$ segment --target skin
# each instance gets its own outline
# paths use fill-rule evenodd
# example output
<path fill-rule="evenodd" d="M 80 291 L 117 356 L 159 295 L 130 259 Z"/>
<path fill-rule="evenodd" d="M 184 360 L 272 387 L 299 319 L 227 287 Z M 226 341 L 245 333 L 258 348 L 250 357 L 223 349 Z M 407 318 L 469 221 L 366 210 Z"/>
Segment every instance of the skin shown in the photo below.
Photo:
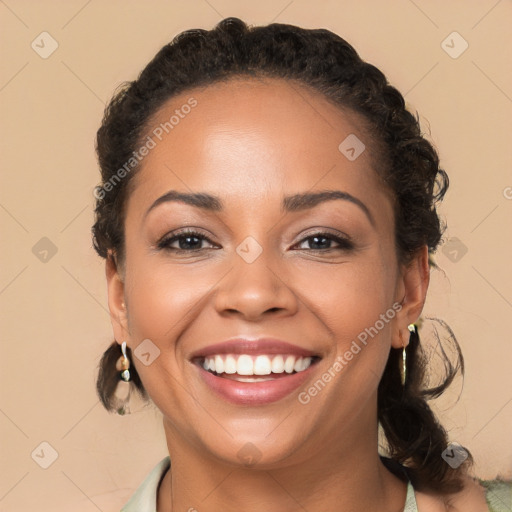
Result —
<path fill-rule="evenodd" d="M 148 367 L 133 357 L 133 362 L 151 398 L 161 412 L 172 466 L 163 479 L 158 492 L 158 510 L 241 511 L 403 511 L 407 486 L 381 465 L 377 449 L 377 387 L 391 347 L 399 349 L 408 338 L 407 325 L 419 319 L 430 280 L 426 246 L 406 266 L 399 263 L 394 241 L 394 219 L 391 195 L 375 171 L 371 142 L 358 115 L 335 107 L 319 94 L 304 87 L 280 80 L 236 80 L 182 93 L 168 101 L 157 114 L 151 126 L 164 122 L 192 96 L 199 104 L 147 155 L 132 182 L 125 217 L 125 258 L 116 265 L 107 261 L 108 296 L 115 338 L 134 350 L 141 341 L 149 338 L 161 353 Z M 234 337 L 277 337 L 323 354 L 309 382 L 277 403 L 250 407 L 231 404 L 214 394 L 203 383 L 189 357 L 195 350 Z M 396 303 L 402 308 L 326 387 L 305 406 L 296 397 L 320 377 L 365 329 Z M 307 210 L 284 213 L 280 206 L 285 195 L 338 189 L 353 195 L 365 205 L 369 213 L 348 200 L 329 200 Z M 164 202 L 147 212 L 156 199 L 170 191 L 207 193 L 218 197 L 224 208 L 211 212 L 182 202 Z M 192 240 L 193 252 L 180 251 L 179 241 L 171 242 L 174 251 L 157 247 L 162 238 L 188 225 L 212 240 Z M 349 161 L 337 147 L 350 134 L 356 134 L 367 148 L 355 161 Z M 253 263 L 246 263 L 235 250 L 248 235 L 256 239 L 263 252 Z M 247 468 L 236 454 L 247 442 L 256 446 L 261 455 L 258 463 Z M 350 250 L 329 238 L 316 245 L 310 236 L 325 231 L 353 240 Z M 423 510 L 446 510 L 427 496 Z"/>

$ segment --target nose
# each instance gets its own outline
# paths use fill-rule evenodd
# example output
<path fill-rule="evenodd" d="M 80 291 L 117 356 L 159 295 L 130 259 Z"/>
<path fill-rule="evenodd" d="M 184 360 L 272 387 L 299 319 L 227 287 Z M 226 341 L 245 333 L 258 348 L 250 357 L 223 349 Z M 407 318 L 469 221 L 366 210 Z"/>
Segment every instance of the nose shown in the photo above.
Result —
<path fill-rule="evenodd" d="M 236 253 L 233 256 L 233 268 L 220 283 L 215 299 L 215 307 L 220 315 L 237 315 L 249 321 L 257 321 L 269 315 L 276 315 L 286 316 L 295 314 L 298 309 L 298 298 L 290 287 L 291 278 L 283 267 L 284 262 L 277 257 L 271 257 L 270 250 L 263 250 L 257 259 L 251 262 L 246 261 Z"/>

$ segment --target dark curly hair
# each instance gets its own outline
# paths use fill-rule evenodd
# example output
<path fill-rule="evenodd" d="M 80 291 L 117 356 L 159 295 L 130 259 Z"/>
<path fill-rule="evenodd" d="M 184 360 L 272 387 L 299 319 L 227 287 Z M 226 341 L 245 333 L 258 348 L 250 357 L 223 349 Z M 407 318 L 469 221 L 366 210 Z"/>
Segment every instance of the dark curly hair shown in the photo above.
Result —
<path fill-rule="evenodd" d="M 235 78 L 277 78 L 302 84 L 320 93 L 338 107 L 358 113 L 364 121 L 369 134 L 378 173 L 387 185 L 394 201 L 396 249 L 400 261 L 406 263 L 426 245 L 432 255 L 440 242 L 443 230 L 436 209 L 448 188 L 448 176 L 439 166 L 439 158 L 433 146 L 422 136 L 418 119 L 406 109 L 404 99 L 379 69 L 361 59 L 351 45 L 337 35 L 325 29 L 309 30 L 290 25 L 274 23 L 267 26 L 250 27 L 238 18 L 226 18 L 211 30 L 194 29 L 182 32 L 160 50 L 135 81 L 126 83 L 118 90 L 106 108 L 102 124 L 97 134 L 97 151 L 103 184 L 96 189 L 96 216 L 93 232 L 94 247 L 100 256 L 122 261 L 124 252 L 124 210 L 131 180 L 140 165 L 134 164 L 132 170 L 119 173 L 147 135 L 151 120 L 166 101 L 184 91 Z M 427 389 L 424 380 L 426 366 L 425 357 L 416 332 L 407 349 L 408 361 L 407 385 L 402 388 L 399 372 L 400 350 L 392 349 L 378 389 L 378 419 L 387 439 L 389 458 L 385 459 L 388 467 L 403 465 L 416 488 L 445 493 L 456 492 L 462 488 L 462 477 L 472 457 L 455 471 L 440 456 L 447 446 L 447 436 L 426 401 L 441 394 L 459 370 L 463 373 L 463 362 L 457 342 L 450 336 L 457 349 L 457 365 L 446 364 L 445 379 L 433 389 Z M 107 411 L 112 409 L 112 394 L 116 380 L 115 361 L 120 353 L 115 341 L 101 359 L 96 389 Z M 133 367 L 135 388 L 147 399 L 146 392 Z"/>

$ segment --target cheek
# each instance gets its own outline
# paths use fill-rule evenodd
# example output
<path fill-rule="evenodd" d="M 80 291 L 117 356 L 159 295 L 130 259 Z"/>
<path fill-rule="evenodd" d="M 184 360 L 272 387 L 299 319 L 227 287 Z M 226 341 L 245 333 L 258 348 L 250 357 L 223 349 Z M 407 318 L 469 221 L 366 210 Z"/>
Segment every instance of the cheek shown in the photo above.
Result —
<path fill-rule="evenodd" d="M 378 383 L 378 379 L 386 363 L 390 348 L 392 329 L 399 305 L 395 301 L 396 274 L 393 253 L 386 249 L 370 251 L 363 257 L 314 274 L 306 272 L 298 272 L 295 281 L 298 289 L 304 290 L 304 302 L 321 321 L 323 330 L 329 332 L 340 364 L 334 374 L 344 375 L 342 379 L 335 379 L 340 386 L 357 389 L 371 393 Z"/>
<path fill-rule="evenodd" d="M 375 323 L 379 316 L 393 305 L 396 275 L 392 259 L 379 250 L 371 250 L 365 254 L 335 265 L 308 264 L 292 270 L 286 282 L 292 282 L 302 301 L 317 314 L 321 316 L 326 324 L 333 327 L 334 332 L 353 335 L 353 329 L 362 329 Z"/>
<path fill-rule="evenodd" d="M 127 266 L 127 279 L 126 283 L 129 305 L 130 334 L 135 338 L 143 336 L 154 340 L 156 344 L 164 344 L 166 340 L 173 340 L 182 326 L 195 316 L 214 287 L 218 280 L 219 272 L 218 266 L 213 271 L 205 266 L 197 265 L 193 267 L 185 264 L 183 268 L 167 263 L 161 257 L 151 258 L 151 257 L 133 267 L 133 273 Z"/>
<path fill-rule="evenodd" d="M 162 258 L 155 258 L 144 255 L 138 258 L 135 250 L 131 255 L 131 260 L 127 259 L 126 286 L 129 307 L 128 314 L 129 337 L 132 347 L 136 347 L 144 340 L 149 339 L 156 348 L 157 357 L 148 365 L 134 357 L 134 364 L 146 390 L 157 407 L 171 417 L 176 410 L 184 410 L 190 406 L 189 386 L 183 379 L 185 362 L 181 339 L 186 337 L 186 333 L 204 305 L 204 301 L 218 280 L 217 273 L 212 274 L 211 270 L 188 266 L 188 270 L 164 262 Z"/>
<path fill-rule="evenodd" d="M 339 428 L 340 421 L 347 421 L 347 417 L 354 418 L 362 411 L 375 394 L 389 354 L 393 321 L 396 316 L 393 291 L 395 275 L 391 261 L 376 253 L 352 263 L 343 264 L 325 274 L 317 272 L 314 278 L 314 286 L 306 273 L 299 273 L 296 278 L 297 286 L 307 291 L 308 307 L 321 322 L 319 333 L 330 333 L 333 351 L 319 376 L 320 384 L 317 380 L 308 388 L 303 388 L 300 398 L 302 404 L 311 404 L 320 414 L 325 425 L 335 430 Z"/>

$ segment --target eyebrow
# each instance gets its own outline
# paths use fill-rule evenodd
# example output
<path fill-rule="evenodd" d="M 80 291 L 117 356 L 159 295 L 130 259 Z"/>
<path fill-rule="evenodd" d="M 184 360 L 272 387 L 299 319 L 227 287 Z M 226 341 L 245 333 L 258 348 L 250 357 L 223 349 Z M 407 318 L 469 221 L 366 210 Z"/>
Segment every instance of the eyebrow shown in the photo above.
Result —
<path fill-rule="evenodd" d="M 324 202 L 334 200 L 344 200 L 356 205 L 364 212 L 373 226 L 375 225 L 374 218 L 366 205 L 361 200 L 346 192 L 334 190 L 329 190 L 320 192 L 297 194 L 283 198 L 283 210 L 290 212 L 299 211 L 315 207 L 317 205 Z"/>
<path fill-rule="evenodd" d="M 294 212 L 301 211 L 312 208 L 324 202 L 334 200 L 342 200 L 350 202 L 360 208 L 368 218 L 371 224 L 375 227 L 375 222 L 373 217 L 367 206 L 359 199 L 346 192 L 335 190 L 327 190 L 310 193 L 302 193 L 284 197 L 282 204 L 282 211 L 289 212 Z M 171 190 L 154 201 L 146 212 L 144 218 L 154 209 L 161 204 L 169 202 L 179 202 L 203 209 L 207 211 L 217 212 L 223 210 L 223 203 L 220 198 L 206 193 L 184 193 L 173 190 Z"/>

